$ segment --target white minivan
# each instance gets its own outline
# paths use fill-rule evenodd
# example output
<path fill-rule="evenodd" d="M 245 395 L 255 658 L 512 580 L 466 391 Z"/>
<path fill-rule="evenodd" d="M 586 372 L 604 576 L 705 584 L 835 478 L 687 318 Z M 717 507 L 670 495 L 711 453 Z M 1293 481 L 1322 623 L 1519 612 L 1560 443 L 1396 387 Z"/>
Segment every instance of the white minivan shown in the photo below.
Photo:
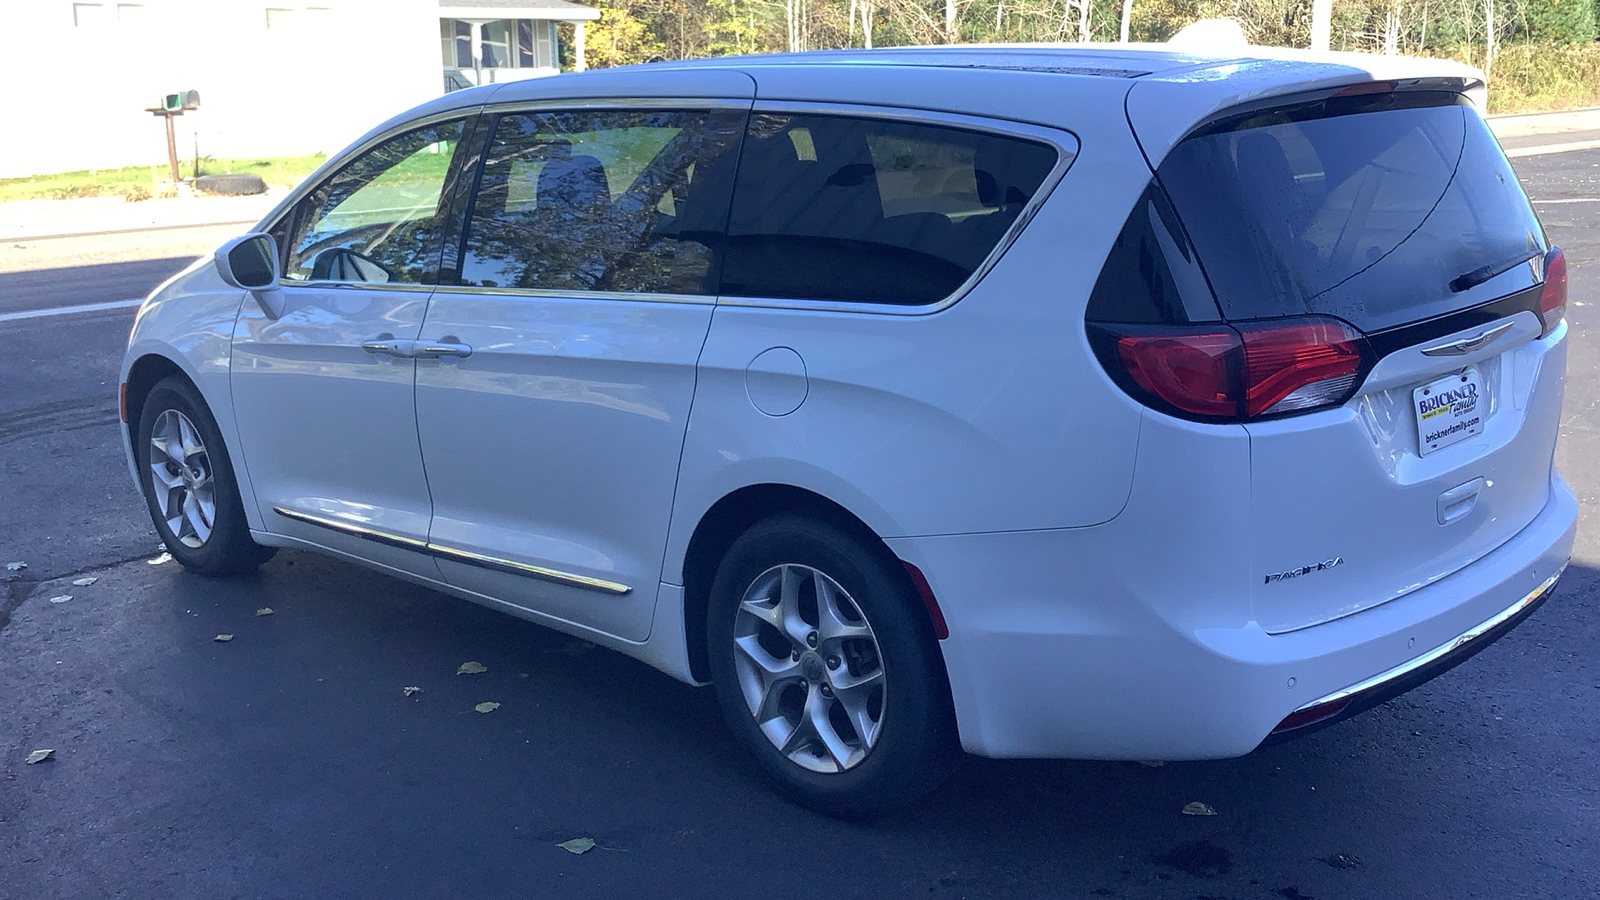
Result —
<path fill-rule="evenodd" d="M 1521 621 L 1551 592 L 1572 548 L 1577 502 L 1553 467 L 1566 361 L 1565 268 L 1476 106 L 1484 88 L 1476 71 L 1439 61 L 1259 50 L 1216 56 L 1123 47 L 952 47 L 703 60 L 566 75 L 452 93 L 383 124 L 331 160 L 250 233 L 157 288 L 138 313 L 120 379 L 130 464 L 163 538 L 181 564 L 206 575 L 246 572 L 283 546 L 327 552 L 603 644 L 717 693 L 731 730 L 788 797 L 839 816 L 865 814 L 931 789 L 963 750 L 988 757 L 1227 758 L 1361 711 L 1451 667 Z"/>

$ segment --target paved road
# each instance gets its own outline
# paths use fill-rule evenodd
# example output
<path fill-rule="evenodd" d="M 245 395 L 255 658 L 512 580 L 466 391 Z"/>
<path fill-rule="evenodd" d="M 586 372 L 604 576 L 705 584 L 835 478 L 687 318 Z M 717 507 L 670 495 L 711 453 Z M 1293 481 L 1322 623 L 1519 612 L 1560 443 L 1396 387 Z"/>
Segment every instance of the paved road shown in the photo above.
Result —
<path fill-rule="evenodd" d="M 948 787 L 914 807 L 872 824 L 835 823 L 776 801 L 722 730 L 710 694 L 677 684 L 640 664 L 498 614 L 320 557 L 283 552 L 255 578 L 219 582 L 147 562 L 155 543 L 123 468 L 110 392 L 129 311 L 0 324 L 0 559 L 30 562 L 0 603 L 0 894 L 10 897 L 655 897 L 1202 898 L 1578 898 L 1600 894 L 1600 664 L 1600 435 L 1600 150 L 1517 160 L 1552 236 L 1572 254 L 1572 331 L 1567 414 L 1558 461 L 1585 504 L 1576 561 L 1554 599 L 1526 624 L 1465 666 L 1359 719 L 1239 760 L 1164 765 L 969 760 Z M 87 281 L 53 304 L 121 299 L 129 281 L 96 291 Z M 572 837 L 594 837 L 599 849 L 577 857 L 554 846 Z M 1184 817 L 1178 810 L 1194 799 L 1213 804 L 1217 817 Z M 26 767 L 27 751 L 54 746 L 56 761 Z M 453 674 L 468 659 L 487 665 L 483 675 Z M 503 704 L 490 715 L 472 711 L 484 699 Z"/>

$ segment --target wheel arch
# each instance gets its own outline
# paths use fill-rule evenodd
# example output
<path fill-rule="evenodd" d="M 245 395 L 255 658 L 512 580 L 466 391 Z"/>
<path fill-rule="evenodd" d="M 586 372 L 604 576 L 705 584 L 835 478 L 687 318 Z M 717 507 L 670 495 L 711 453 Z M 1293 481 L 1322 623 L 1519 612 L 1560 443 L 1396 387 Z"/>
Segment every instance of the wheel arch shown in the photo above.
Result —
<path fill-rule="evenodd" d="M 699 683 L 711 680 L 706 630 L 711 584 L 718 566 L 735 540 L 757 523 L 772 516 L 787 513 L 800 514 L 832 525 L 860 539 L 864 547 L 878 556 L 912 591 L 930 605 L 932 601 L 912 579 L 903 562 L 865 521 L 843 505 L 817 492 L 780 482 L 746 485 L 723 496 L 702 515 L 687 544 L 682 573 L 684 632 L 690 672 Z M 935 608 L 930 606 L 928 620 L 931 631 L 938 631 Z"/>
<path fill-rule="evenodd" d="M 193 377 L 169 357 L 155 353 L 146 353 L 135 360 L 129 368 L 124 382 L 126 386 L 123 398 L 123 419 L 127 426 L 124 431 L 129 451 L 133 451 L 133 445 L 143 407 L 153 387 L 163 379 L 175 375 L 185 380 L 199 393 L 199 389 Z"/>

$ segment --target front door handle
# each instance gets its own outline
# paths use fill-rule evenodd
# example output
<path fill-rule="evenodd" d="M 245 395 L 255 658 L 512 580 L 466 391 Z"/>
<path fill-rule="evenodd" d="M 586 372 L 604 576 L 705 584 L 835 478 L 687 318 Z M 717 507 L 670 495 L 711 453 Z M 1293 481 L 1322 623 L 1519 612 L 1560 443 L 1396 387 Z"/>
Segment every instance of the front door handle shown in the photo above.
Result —
<path fill-rule="evenodd" d="M 415 346 L 417 342 L 413 340 L 399 339 L 388 333 L 382 333 L 374 339 L 363 342 L 361 346 L 364 351 L 373 354 L 388 354 L 396 357 L 409 358 L 414 355 Z"/>
<path fill-rule="evenodd" d="M 473 351 L 469 345 L 459 342 L 451 336 L 447 336 L 438 341 L 422 342 L 416 342 L 413 354 L 416 358 L 435 358 L 447 356 L 462 358 L 469 357 Z"/>

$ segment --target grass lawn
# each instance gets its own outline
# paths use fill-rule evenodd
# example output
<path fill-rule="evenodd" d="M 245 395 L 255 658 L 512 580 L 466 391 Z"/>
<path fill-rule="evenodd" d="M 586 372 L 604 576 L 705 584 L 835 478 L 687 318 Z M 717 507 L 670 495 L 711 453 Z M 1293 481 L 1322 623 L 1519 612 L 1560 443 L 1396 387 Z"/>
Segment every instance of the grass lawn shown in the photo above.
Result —
<path fill-rule="evenodd" d="M 0 179 L 0 202 L 35 199 L 60 199 L 97 196 L 122 196 L 130 200 L 141 200 L 156 196 L 169 173 L 166 164 L 81 171 L 20 178 Z M 217 159 L 201 157 L 199 174 L 258 174 L 270 186 L 292 186 L 297 184 L 326 160 L 325 155 L 255 159 Z M 180 174 L 187 179 L 194 174 L 193 160 L 181 162 Z"/>

